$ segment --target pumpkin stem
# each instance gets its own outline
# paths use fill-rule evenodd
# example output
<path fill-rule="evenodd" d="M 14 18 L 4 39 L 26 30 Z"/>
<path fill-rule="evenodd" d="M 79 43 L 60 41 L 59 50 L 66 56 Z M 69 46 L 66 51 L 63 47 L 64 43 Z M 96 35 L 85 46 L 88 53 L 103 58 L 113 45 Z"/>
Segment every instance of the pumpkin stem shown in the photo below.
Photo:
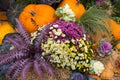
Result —
<path fill-rule="evenodd" d="M 0 27 L 2 25 L 2 21 L 0 19 Z"/>
<path fill-rule="evenodd" d="M 33 17 L 34 16 L 37 14 L 35 12 L 31 10 L 30 13 Z"/>
<path fill-rule="evenodd" d="M 77 1 L 76 4 L 77 5 L 81 4 L 80 3 L 80 0 L 75 0 Z"/>

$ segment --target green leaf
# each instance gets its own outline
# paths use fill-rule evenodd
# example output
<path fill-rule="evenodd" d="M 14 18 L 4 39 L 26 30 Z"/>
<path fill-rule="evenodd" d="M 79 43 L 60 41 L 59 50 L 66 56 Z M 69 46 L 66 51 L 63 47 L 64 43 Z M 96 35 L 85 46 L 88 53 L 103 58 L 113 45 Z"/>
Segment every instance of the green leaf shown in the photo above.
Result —
<path fill-rule="evenodd" d="M 102 32 L 104 31 L 108 33 L 109 35 L 110 33 L 110 31 L 109 30 L 104 23 L 103 20 L 108 18 L 110 17 L 106 14 L 105 13 L 103 10 L 99 9 L 95 6 L 91 7 L 86 11 L 87 12 L 83 14 L 79 19 L 77 23 L 83 26 L 84 29 L 90 34 L 96 34 L 96 36 L 99 31 L 103 36 Z"/>
<path fill-rule="evenodd" d="M 94 3 L 98 0 L 77 0 L 84 5 L 86 9 L 88 9 L 92 6 L 96 4 Z"/>

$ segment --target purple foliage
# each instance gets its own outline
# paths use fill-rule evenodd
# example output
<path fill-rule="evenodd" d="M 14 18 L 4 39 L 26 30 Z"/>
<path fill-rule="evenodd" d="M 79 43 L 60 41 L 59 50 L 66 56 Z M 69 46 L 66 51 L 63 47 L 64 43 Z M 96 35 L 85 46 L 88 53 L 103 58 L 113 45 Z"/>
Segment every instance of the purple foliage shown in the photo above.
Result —
<path fill-rule="evenodd" d="M 15 68 L 16 70 L 16 67 L 20 61 L 16 61 L 12 66 L 11 65 L 7 72 L 6 77 L 9 78 L 11 77 L 9 76 L 12 72 Z"/>
<path fill-rule="evenodd" d="M 32 66 L 34 64 L 32 62 L 28 62 L 28 64 L 27 62 L 23 69 L 21 73 L 21 76 L 22 80 L 26 80 L 26 77 L 27 73 Z"/>
<path fill-rule="evenodd" d="M 39 69 L 39 64 L 37 60 L 35 60 L 34 63 L 34 70 L 39 76 L 39 78 L 42 78 L 42 72 L 40 67 Z"/>
<path fill-rule="evenodd" d="M 20 45 L 14 40 L 13 42 L 13 39 L 9 38 L 5 39 L 16 47 L 20 47 Z"/>
<path fill-rule="evenodd" d="M 49 32 L 49 27 L 51 26 L 45 26 L 40 33 L 40 35 L 38 35 L 34 41 L 34 47 L 39 49 L 35 49 L 38 50 L 40 49 L 40 45 L 43 39 L 47 37 L 46 34 L 47 36 L 47 32 Z"/>
<path fill-rule="evenodd" d="M 52 69 L 51 65 L 47 62 L 43 61 L 41 61 L 40 66 L 41 64 L 41 68 L 45 71 L 46 71 L 50 74 L 55 77 L 55 76 Z"/>
<path fill-rule="evenodd" d="M 18 34 L 14 34 L 14 36 L 13 37 L 9 37 L 5 38 L 5 40 L 4 41 L 13 45 L 14 47 L 14 49 L 8 51 L 3 54 L 0 53 L 1 54 L 0 57 L 0 66 L 1 66 L 10 62 L 14 62 L 9 68 L 7 72 L 6 77 L 11 80 L 16 80 L 19 75 L 21 74 L 22 80 L 26 80 L 26 74 L 28 70 L 29 72 L 30 67 L 33 67 L 35 72 L 39 75 L 38 76 L 42 77 L 42 71 L 43 71 L 47 72 L 53 76 L 54 76 L 53 70 L 50 64 L 43 59 L 41 58 L 42 50 L 40 46 L 41 43 L 44 38 L 46 38 L 46 33 L 48 29 L 49 31 L 49 25 L 47 28 L 47 26 L 43 28 L 43 30 L 39 33 L 41 34 L 37 36 L 32 45 L 30 42 L 30 36 L 23 27 L 23 26 L 18 19 L 15 19 L 17 23 L 17 28 Z"/>
<path fill-rule="evenodd" d="M 22 59 L 18 61 L 12 66 L 11 66 L 7 73 L 7 78 L 12 80 L 16 80 L 16 79 L 22 70 L 22 69 L 24 66 L 30 59 Z"/>
<path fill-rule="evenodd" d="M 22 59 L 22 61 L 21 59 L 19 63 L 16 67 L 16 69 L 14 69 L 13 73 L 14 71 L 14 74 L 10 74 L 12 75 L 11 80 L 16 80 L 16 79 L 19 75 L 22 70 L 26 64 L 27 63 L 29 62 L 29 59 Z"/>
<path fill-rule="evenodd" d="M 20 59 L 25 57 L 29 55 L 28 54 L 27 50 L 17 49 L 13 49 L 15 50 L 12 50 L 9 52 L 6 53 L 8 54 L 4 54 L 0 56 L 0 65 L 4 64 L 8 64 L 6 63 L 13 61 L 15 59 Z"/>
<path fill-rule="evenodd" d="M 17 24 L 17 26 L 16 26 L 19 33 L 24 39 L 28 45 L 29 43 L 30 45 L 30 34 L 28 33 L 27 32 L 24 28 L 23 26 L 17 18 L 15 18 L 15 20 Z"/>

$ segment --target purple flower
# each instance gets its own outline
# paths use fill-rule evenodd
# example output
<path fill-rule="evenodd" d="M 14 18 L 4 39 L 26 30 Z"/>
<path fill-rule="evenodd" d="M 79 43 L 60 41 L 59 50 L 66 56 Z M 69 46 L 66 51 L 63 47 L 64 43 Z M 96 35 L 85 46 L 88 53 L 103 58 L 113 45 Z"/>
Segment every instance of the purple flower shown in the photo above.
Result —
<path fill-rule="evenodd" d="M 104 40 L 101 40 L 97 50 L 99 55 L 102 56 L 104 56 L 110 54 L 112 49 L 112 45 L 108 42 Z"/>
<path fill-rule="evenodd" d="M 101 4 L 100 1 L 96 1 L 96 5 L 100 5 Z"/>
<path fill-rule="evenodd" d="M 61 36 L 63 35 L 57 36 L 57 40 L 63 41 L 71 39 L 75 39 L 74 40 L 79 39 L 84 36 L 83 35 L 84 32 L 82 26 L 80 26 L 73 22 L 66 22 L 61 20 L 57 20 L 55 23 L 51 23 L 52 27 L 54 25 L 58 25 L 58 27 L 56 27 L 56 30 L 61 29 L 62 33 L 63 33 L 67 36 L 63 37 Z M 52 31 L 51 29 L 51 31 L 53 35 L 53 40 L 56 35 L 52 32 Z M 55 40 L 56 40 L 56 39 L 55 38 Z"/>
<path fill-rule="evenodd" d="M 96 0 L 96 5 L 100 5 L 102 3 L 106 1 L 107 0 L 98 0 L 97 2 Z"/>

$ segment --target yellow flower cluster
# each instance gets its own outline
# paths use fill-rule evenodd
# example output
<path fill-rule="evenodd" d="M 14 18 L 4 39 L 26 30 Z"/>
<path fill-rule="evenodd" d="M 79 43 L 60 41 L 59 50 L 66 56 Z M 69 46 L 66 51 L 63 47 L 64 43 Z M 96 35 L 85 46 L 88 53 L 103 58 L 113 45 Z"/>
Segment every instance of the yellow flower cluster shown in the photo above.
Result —
<path fill-rule="evenodd" d="M 59 67 L 60 67 L 72 70 L 80 70 L 78 71 L 84 72 L 88 71 L 90 64 L 90 60 L 92 59 L 94 55 L 93 51 L 91 47 L 91 43 L 81 38 L 82 39 L 77 40 L 78 43 L 76 44 L 74 40 L 72 39 L 68 41 L 67 39 L 66 42 L 62 42 L 59 40 L 55 41 L 55 40 L 52 39 L 54 38 L 48 38 L 47 42 L 41 44 L 42 48 L 45 51 L 42 53 L 42 57 L 43 56 L 50 54 L 53 59 L 49 61 L 52 63 L 56 64 L 58 68 Z M 77 45 L 79 49 L 76 48 Z"/>

